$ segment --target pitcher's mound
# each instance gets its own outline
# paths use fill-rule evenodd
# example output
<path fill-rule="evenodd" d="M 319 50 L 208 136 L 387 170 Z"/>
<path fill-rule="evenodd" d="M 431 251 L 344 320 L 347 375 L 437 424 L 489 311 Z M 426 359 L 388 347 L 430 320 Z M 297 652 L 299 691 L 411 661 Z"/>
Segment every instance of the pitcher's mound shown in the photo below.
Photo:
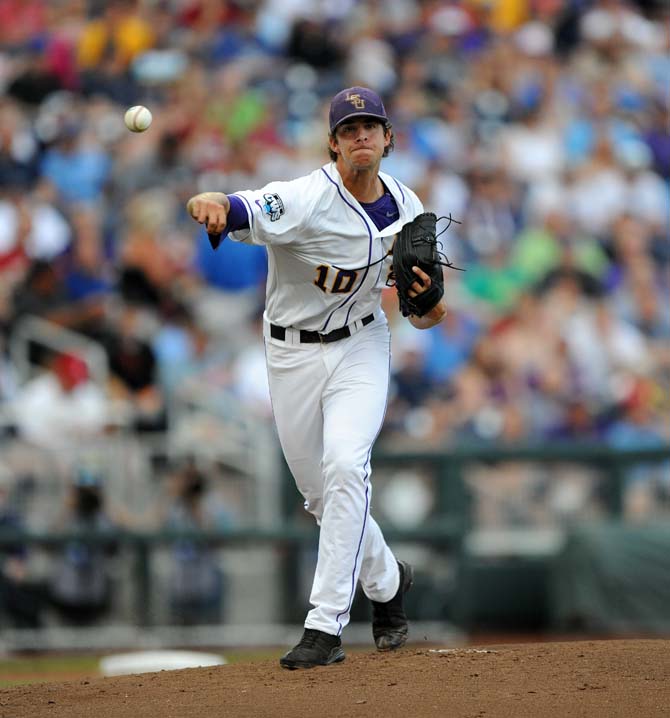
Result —
<path fill-rule="evenodd" d="M 670 716 L 670 640 L 614 640 L 521 644 L 450 649 L 408 647 L 396 653 L 350 652 L 345 662 L 326 667 L 290 672 L 280 668 L 277 660 L 109 678 L 95 678 L 75 683 L 47 683 L 0 690 L 0 716 L 6 718 L 207 718 L 215 716 L 346 718 L 420 718 L 424 716 L 458 718 L 650 718 Z"/>

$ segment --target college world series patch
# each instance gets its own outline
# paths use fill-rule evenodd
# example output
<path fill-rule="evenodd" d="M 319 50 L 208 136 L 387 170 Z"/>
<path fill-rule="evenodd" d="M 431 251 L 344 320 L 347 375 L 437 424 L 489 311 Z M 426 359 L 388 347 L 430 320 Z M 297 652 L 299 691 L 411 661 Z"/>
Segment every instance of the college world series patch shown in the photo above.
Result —
<path fill-rule="evenodd" d="M 283 202 L 277 193 L 266 193 L 263 195 L 264 203 L 262 207 L 263 212 L 268 215 L 271 221 L 278 221 L 285 211 Z"/>

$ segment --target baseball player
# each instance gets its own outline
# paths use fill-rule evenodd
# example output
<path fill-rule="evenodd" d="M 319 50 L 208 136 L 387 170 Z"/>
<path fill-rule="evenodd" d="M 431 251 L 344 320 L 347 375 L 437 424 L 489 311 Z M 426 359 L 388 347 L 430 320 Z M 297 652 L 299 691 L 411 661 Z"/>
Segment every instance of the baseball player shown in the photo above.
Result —
<path fill-rule="evenodd" d="M 409 627 L 402 600 L 414 580 L 411 565 L 395 559 L 371 513 L 370 455 L 384 418 L 390 374 L 390 333 L 379 299 L 390 273 L 394 238 L 402 226 L 424 210 L 413 191 L 380 170 L 380 162 L 393 148 L 392 128 L 379 95 L 365 87 L 351 87 L 336 94 L 330 105 L 328 142 L 331 161 L 306 176 L 288 182 L 273 181 L 261 189 L 231 193 L 205 192 L 192 197 L 186 205 L 191 216 L 206 227 L 214 247 L 228 232 L 233 240 L 267 247 L 268 259 L 264 336 L 271 397 L 280 443 L 306 507 L 320 526 L 318 557 L 304 633 L 299 643 L 280 659 L 281 666 L 291 669 L 328 665 L 345 659 L 340 636 L 348 622 L 357 582 L 373 605 L 373 637 L 379 650 L 394 650 L 405 644 Z M 424 317 L 410 316 L 409 321 L 420 330 L 441 322 L 447 309 L 442 299 Z M 430 287 L 430 277 L 416 266 L 412 297 Z"/>

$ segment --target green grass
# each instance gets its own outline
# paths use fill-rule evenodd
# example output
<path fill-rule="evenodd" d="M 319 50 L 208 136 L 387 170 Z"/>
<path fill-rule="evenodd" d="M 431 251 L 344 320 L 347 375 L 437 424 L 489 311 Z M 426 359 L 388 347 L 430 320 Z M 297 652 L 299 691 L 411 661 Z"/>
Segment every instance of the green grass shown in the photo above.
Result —
<path fill-rule="evenodd" d="M 56 682 L 82 679 L 86 677 L 99 677 L 99 660 L 104 654 L 95 655 L 89 654 L 43 654 L 41 655 L 17 656 L 8 659 L 0 660 L 0 688 L 39 682 Z M 281 652 L 277 649 L 238 649 L 214 651 L 222 654 L 229 664 L 254 662 L 278 658 Z"/>
<path fill-rule="evenodd" d="M 28 683 L 48 681 L 54 681 L 74 679 L 88 675 L 98 675 L 98 657 L 89 655 L 47 655 L 18 656 L 4 660 L 0 660 L 0 687 L 4 687 Z"/>

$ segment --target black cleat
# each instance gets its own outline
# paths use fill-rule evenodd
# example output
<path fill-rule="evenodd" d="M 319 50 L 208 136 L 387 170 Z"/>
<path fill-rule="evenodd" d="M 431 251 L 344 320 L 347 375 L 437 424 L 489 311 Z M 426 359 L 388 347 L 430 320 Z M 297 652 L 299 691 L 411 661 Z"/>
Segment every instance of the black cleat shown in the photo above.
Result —
<path fill-rule="evenodd" d="M 306 628 L 299 643 L 282 657 L 279 662 L 282 667 L 291 670 L 302 668 L 308 668 L 340 662 L 345 659 L 345 654 L 341 646 L 341 638 L 318 630 Z"/>
<path fill-rule="evenodd" d="M 372 621 L 373 635 L 377 649 L 381 651 L 394 650 L 403 646 L 408 638 L 408 620 L 403 607 L 403 596 L 411 587 L 413 583 L 413 568 L 405 562 L 398 561 L 400 581 L 398 590 L 393 598 L 385 603 L 372 601 L 373 616 Z"/>

